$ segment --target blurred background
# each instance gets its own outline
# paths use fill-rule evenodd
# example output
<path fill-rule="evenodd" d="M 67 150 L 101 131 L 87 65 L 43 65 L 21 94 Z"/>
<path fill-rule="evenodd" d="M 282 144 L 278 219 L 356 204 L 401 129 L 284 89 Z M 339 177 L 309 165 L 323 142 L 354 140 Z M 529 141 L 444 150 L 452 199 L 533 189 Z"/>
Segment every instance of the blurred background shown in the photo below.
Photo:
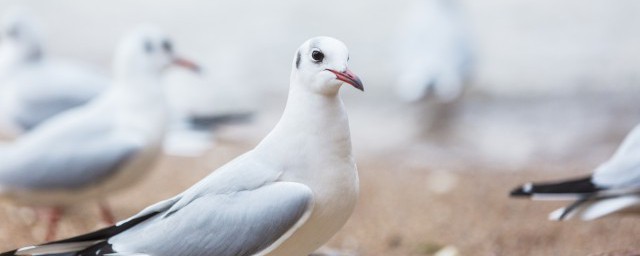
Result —
<path fill-rule="evenodd" d="M 341 93 L 350 116 L 352 137 L 361 179 L 361 199 L 353 217 L 329 245 L 353 255 L 428 255 L 456 251 L 461 255 L 630 255 L 640 250 L 635 237 L 640 230 L 636 217 L 612 217 L 592 222 L 547 222 L 546 214 L 560 205 L 555 203 L 536 204 L 507 198 L 510 188 L 530 180 L 553 179 L 585 174 L 610 157 L 623 138 L 640 119 L 640 2 L 633 0 L 483 0 L 309 1 L 228 1 L 113 0 L 109 1 L 35 0 L 0 1 L 0 11 L 19 4 L 30 9 L 42 25 L 49 55 L 86 61 L 110 74 L 115 44 L 128 29 L 140 23 L 157 24 L 174 38 L 177 50 L 205 67 L 201 77 L 178 71 L 168 74 L 166 81 L 173 104 L 193 112 L 255 111 L 254 122 L 217 129 L 215 146 L 198 158 L 166 156 L 147 181 L 110 199 L 118 219 L 123 219 L 152 203 L 178 193 L 229 160 L 254 146 L 276 123 L 285 104 L 292 59 L 297 47 L 309 37 L 328 34 L 345 42 L 350 51 L 350 68 L 364 80 L 365 93 L 345 87 Z M 432 57 L 421 48 L 436 47 L 435 53 L 447 52 L 428 42 L 446 45 L 461 44 L 465 52 L 464 91 L 445 101 L 429 96 L 408 102 L 398 95 L 399 77 L 412 67 L 405 56 L 446 61 L 455 58 L 445 54 Z M 34 242 L 42 231 L 24 211 L 5 206 L 0 227 L 0 250 Z M 62 234 L 73 235 L 96 228 L 94 219 L 83 214 L 86 209 L 82 207 L 62 221 Z M 435 25 L 412 27 L 423 18 L 439 15 L 453 18 L 425 19 Z M 456 30 L 454 38 L 441 29 Z M 414 39 L 425 43 L 405 44 Z"/>

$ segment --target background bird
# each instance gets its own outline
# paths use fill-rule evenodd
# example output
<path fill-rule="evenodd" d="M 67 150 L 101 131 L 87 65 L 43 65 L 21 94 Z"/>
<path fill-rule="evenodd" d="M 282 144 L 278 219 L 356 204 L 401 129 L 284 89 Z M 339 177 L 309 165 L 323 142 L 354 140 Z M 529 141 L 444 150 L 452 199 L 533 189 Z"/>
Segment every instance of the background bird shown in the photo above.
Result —
<path fill-rule="evenodd" d="M 394 46 L 394 51 L 399 72 L 397 78 L 397 92 L 402 100 L 410 102 L 417 101 L 431 95 L 439 101 L 444 102 L 452 101 L 460 96 L 470 75 L 472 63 L 472 56 L 470 39 L 461 11 L 454 0 L 418 0 L 410 3 L 400 27 L 397 42 Z"/>
<path fill-rule="evenodd" d="M 290 80 L 290 93 L 282 118 L 271 132 L 252 150 L 234 159 L 179 195 L 151 206 L 129 219 L 109 228 L 75 238 L 5 253 L 9 255 L 67 253 L 74 255 L 142 254 L 149 255 L 308 255 L 322 245 L 338 231 L 350 216 L 358 196 L 358 179 L 355 161 L 352 154 L 348 120 L 338 93 L 342 84 L 347 83 L 363 91 L 362 81 L 347 68 L 348 52 L 343 42 L 327 37 L 316 37 L 305 42 L 295 54 Z"/>
<path fill-rule="evenodd" d="M 197 68 L 194 64 L 178 57 L 174 52 L 170 39 L 158 29 L 150 26 L 144 26 L 134 30 L 122 41 L 117 50 L 114 63 L 114 83 L 109 89 L 86 105 L 66 112 L 47 121 L 30 133 L 0 151 L 3 160 L 0 166 L 0 196 L 28 206 L 47 208 L 48 229 L 46 239 L 54 239 L 57 222 L 65 206 L 88 200 L 99 200 L 104 220 L 113 223 L 113 217 L 103 200 L 110 193 L 129 186 L 144 176 L 152 167 L 161 152 L 162 141 L 165 134 L 167 115 L 165 98 L 161 84 L 161 74 L 169 65 L 180 65 L 193 69 Z"/>
<path fill-rule="evenodd" d="M 640 205 L 640 159 L 638 155 L 640 151 L 640 125 L 638 125 L 631 132 L 610 159 L 596 168 L 592 175 L 563 181 L 542 183 L 528 183 L 513 190 L 510 196 L 519 197 L 526 197 L 536 200 L 573 200 L 574 202 L 566 207 L 558 209 L 550 214 L 549 218 L 553 220 L 564 220 L 577 216 L 584 220 L 591 220 L 605 216 L 612 213 L 623 211 L 636 211 Z"/>
<path fill-rule="evenodd" d="M 9 137 L 13 137 L 33 129 L 48 119 L 67 110 L 83 105 L 101 93 L 109 84 L 109 79 L 94 68 L 84 63 L 58 59 L 48 56 L 44 39 L 40 28 L 28 10 L 20 7 L 10 8 L 3 16 L 0 28 L 0 132 Z"/>

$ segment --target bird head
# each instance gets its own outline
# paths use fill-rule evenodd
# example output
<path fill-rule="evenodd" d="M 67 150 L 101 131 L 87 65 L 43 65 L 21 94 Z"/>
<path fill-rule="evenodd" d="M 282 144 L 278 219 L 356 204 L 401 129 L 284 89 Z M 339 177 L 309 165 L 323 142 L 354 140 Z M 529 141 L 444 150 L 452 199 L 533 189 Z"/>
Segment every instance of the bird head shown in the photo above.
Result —
<path fill-rule="evenodd" d="M 361 80 L 353 73 L 348 69 L 349 54 L 347 47 L 339 40 L 329 37 L 316 37 L 310 39 L 303 43 L 297 51 L 294 57 L 292 76 L 292 80 L 301 86 L 306 86 L 312 91 L 323 94 L 336 94 L 342 84 L 346 83 L 360 90 L 364 90 Z"/>
<path fill-rule="evenodd" d="M 0 24 L 0 47 L 5 58 L 8 57 L 17 62 L 27 62 L 41 60 L 43 53 L 43 47 L 41 33 L 41 31 L 27 9 L 18 7 L 14 7 L 6 11 Z"/>
<path fill-rule="evenodd" d="M 159 76 L 163 71 L 172 66 L 180 66 L 195 72 L 199 72 L 199 67 L 193 62 L 183 58 L 176 54 L 173 43 L 169 37 L 158 28 L 151 26 L 140 26 L 132 31 L 120 44 L 116 52 L 115 67 L 117 77 L 121 78 L 125 77 L 148 76 Z"/>

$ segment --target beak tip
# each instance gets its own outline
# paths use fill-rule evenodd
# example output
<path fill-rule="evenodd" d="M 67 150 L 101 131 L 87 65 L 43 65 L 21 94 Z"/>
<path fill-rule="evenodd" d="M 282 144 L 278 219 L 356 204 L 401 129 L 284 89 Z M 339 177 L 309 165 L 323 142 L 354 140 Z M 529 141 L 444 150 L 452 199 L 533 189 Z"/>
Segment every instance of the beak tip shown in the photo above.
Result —
<path fill-rule="evenodd" d="M 329 71 L 335 74 L 337 79 L 342 81 L 351 85 L 355 88 L 363 92 L 365 91 L 364 88 L 362 81 L 354 74 L 349 70 L 347 69 L 346 71 L 340 72 L 330 69 L 326 69 Z"/>

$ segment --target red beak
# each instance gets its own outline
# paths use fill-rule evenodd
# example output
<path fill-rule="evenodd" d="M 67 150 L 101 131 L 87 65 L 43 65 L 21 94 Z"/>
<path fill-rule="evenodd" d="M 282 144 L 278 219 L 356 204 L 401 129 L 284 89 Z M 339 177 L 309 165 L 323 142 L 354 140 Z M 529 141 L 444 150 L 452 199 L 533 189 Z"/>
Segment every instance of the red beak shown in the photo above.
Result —
<path fill-rule="evenodd" d="M 174 65 L 183 67 L 192 71 L 196 73 L 200 73 L 201 72 L 201 68 L 198 65 L 191 61 L 190 60 L 179 57 L 174 57 L 173 62 Z"/>
<path fill-rule="evenodd" d="M 336 75 L 336 79 L 340 80 L 351 85 L 357 89 L 364 91 L 364 88 L 362 83 L 360 79 L 353 73 L 348 69 L 342 72 L 339 72 L 335 70 L 329 69 L 325 69 L 335 74 Z"/>

